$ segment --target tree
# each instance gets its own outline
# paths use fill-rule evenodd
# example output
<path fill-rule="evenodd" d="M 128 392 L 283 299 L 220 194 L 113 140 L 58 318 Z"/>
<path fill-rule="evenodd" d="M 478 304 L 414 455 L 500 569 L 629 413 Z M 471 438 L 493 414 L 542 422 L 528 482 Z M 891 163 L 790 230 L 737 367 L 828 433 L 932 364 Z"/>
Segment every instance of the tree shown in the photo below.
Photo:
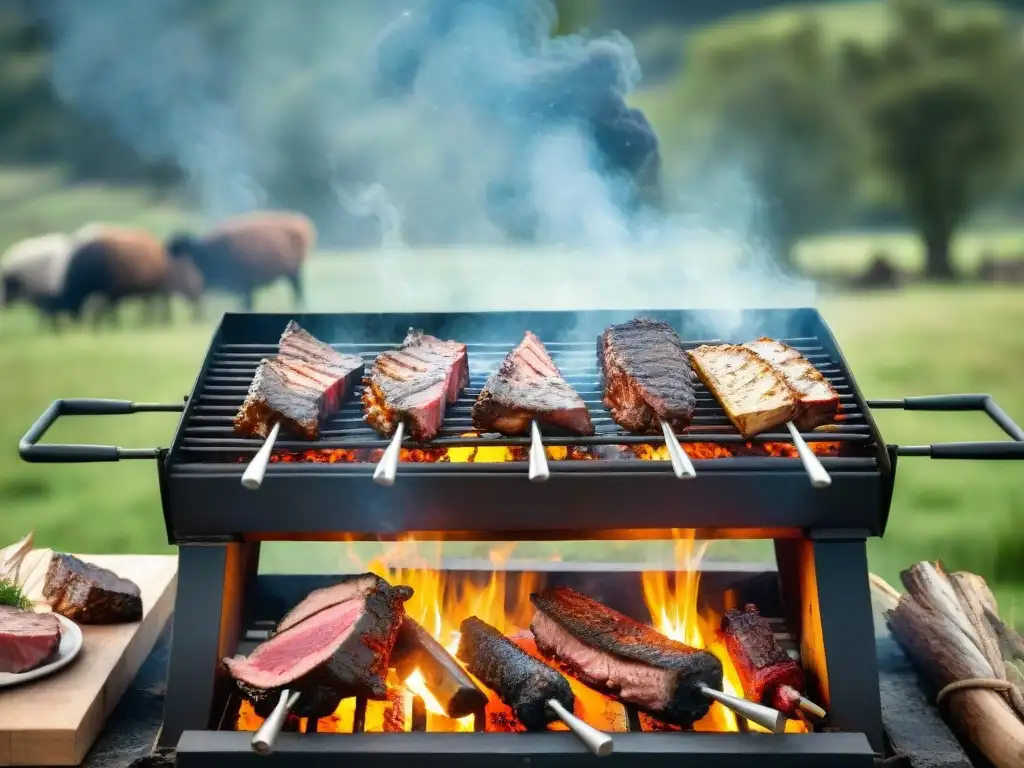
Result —
<path fill-rule="evenodd" d="M 955 278 L 949 247 L 956 231 L 980 205 L 1002 191 L 1014 177 L 1021 131 L 1022 41 L 1017 30 L 999 9 L 975 4 L 948 4 L 939 0 L 890 0 L 892 32 L 878 43 L 848 43 L 843 54 L 851 94 L 868 128 L 875 163 L 897 192 L 905 214 L 922 237 L 926 255 L 925 273 L 928 278 L 946 280 Z"/>
<path fill-rule="evenodd" d="M 855 139 L 855 125 L 837 89 L 839 75 L 834 52 L 810 17 L 783 31 L 751 25 L 714 27 L 694 37 L 687 50 L 681 97 L 675 109 L 683 129 L 679 140 L 689 159 L 686 175 L 703 194 L 709 179 L 738 167 L 766 213 L 763 229 L 770 251 L 783 266 L 791 265 L 793 247 L 800 236 L 821 228 L 844 206 L 851 188 L 855 164 L 850 148 Z M 719 201 L 727 205 L 748 204 L 748 200 Z"/>

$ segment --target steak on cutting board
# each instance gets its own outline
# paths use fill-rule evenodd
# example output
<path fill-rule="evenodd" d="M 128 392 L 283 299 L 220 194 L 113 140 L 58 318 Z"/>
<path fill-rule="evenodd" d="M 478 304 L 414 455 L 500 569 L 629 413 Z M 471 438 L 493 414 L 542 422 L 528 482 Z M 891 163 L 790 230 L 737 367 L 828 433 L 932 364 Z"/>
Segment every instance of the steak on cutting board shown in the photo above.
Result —
<path fill-rule="evenodd" d="M 18 674 L 30 671 L 42 665 L 55 656 L 58 651 L 61 639 L 61 627 L 60 622 L 55 615 L 35 613 L 0 604 L 0 673 L 11 673 Z"/>
<path fill-rule="evenodd" d="M 505 357 L 493 375 L 489 378 L 473 406 L 472 421 L 475 428 L 481 432 L 496 432 L 507 435 L 528 435 L 532 421 L 556 426 L 581 435 L 592 435 L 595 431 L 587 406 L 579 395 L 567 382 L 542 343 L 533 333 L 527 331 L 522 342 Z"/>
<path fill-rule="evenodd" d="M 399 349 L 382 352 L 374 362 L 362 396 L 365 419 L 376 431 L 386 437 L 393 435 L 398 423 L 404 419 L 410 435 L 416 441 L 425 442 L 433 439 L 441 427 L 447 406 L 455 403 L 459 395 L 469 382 L 467 345 L 453 341 L 444 341 L 411 328 Z"/>
<path fill-rule="evenodd" d="M 54 552 L 47 570 L 43 587 L 43 596 L 54 611 L 80 624 L 115 624 L 136 622 L 142 620 L 143 608 L 140 588 L 134 582 L 119 576 L 111 570 L 80 560 L 72 555 Z"/>
<path fill-rule="evenodd" d="M 680 338 L 671 326 L 662 322 L 641 318 L 607 328 L 598 340 L 598 361 L 603 380 L 604 402 L 616 423 L 633 433 L 660 433 L 660 422 L 665 421 L 677 432 L 685 429 L 692 421 L 696 404 L 694 389 L 695 377 Z"/>

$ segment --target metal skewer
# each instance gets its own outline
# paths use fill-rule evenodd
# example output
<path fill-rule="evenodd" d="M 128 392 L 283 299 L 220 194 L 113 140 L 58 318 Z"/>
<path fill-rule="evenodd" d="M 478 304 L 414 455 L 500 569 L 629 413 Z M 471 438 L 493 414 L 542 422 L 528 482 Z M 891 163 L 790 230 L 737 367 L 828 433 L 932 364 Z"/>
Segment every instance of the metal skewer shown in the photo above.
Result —
<path fill-rule="evenodd" d="M 792 438 L 798 454 L 811 481 L 812 486 L 816 488 L 823 488 L 831 485 L 831 478 L 814 453 L 803 439 L 793 422 L 787 422 L 786 425 Z"/>
<path fill-rule="evenodd" d="M 716 701 L 735 713 L 776 734 L 782 734 L 785 729 L 785 716 L 777 710 L 745 699 L 729 695 L 707 686 L 700 686 L 700 691 L 703 695 Z"/>
<path fill-rule="evenodd" d="M 280 421 L 274 423 L 274 424 L 263 445 L 250 462 L 241 479 L 242 486 L 248 490 L 256 490 L 260 488 L 273 451 L 274 446 L 280 430 Z"/>
<path fill-rule="evenodd" d="M 674 473 L 680 479 L 697 477 L 692 463 L 671 427 L 666 421 L 661 421 L 662 430 Z"/>
<path fill-rule="evenodd" d="M 550 474 L 546 458 L 545 450 L 536 421 L 531 422 L 531 445 L 529 453 L 529 480 L 536 482 L 542 482 L 549 479 Z"/>
<path fill-rule="evenodd" d="M 821 707 L 812 701 L 802 696 L 797 701 L 797 706 L 806 713 L 818 719 L 824 719 L 827 715 L 826 711 Z"/>
<path fill-rule="evenodd" d="M 300 698 L 300 692 L 294 692 L 286 689 L 281 692 L 280 700 L 274 709 L 253 736 L 250 743 L 252 750 L 261 755 L 268 755 L 274 751 L 277 739 L 289 714 Z"/>
<path fill-rule="evenodd" d="M 559 718 L 581 741 L 594 755 L 604 757 L 612 754 L 614 746 L 613 740 L 610 735 L 591 726 L 570 712 L 558 700 L 552 699 L 547 701 L 547 705 Z"/>
<path fill-rule="evenodd" d="M 396 479 L 398 465 L 400 460 L 401 444 L 404 434 L 404 422 L 399 421 L 391 442 L 382 456 L 373 474 L 373 481 L 382 486 L 392 486 Z"/>

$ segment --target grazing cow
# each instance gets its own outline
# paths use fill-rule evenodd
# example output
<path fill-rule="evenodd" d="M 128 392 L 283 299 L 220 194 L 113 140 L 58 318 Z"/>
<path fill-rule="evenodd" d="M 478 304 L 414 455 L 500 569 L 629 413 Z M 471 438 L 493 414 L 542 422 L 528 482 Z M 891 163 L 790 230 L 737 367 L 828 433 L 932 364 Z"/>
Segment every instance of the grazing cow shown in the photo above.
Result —
<path fill-rule="evenodd" d="M 62 288 L 65 274 L 74 245 L 74 239 L 62 233 L 53 233 L 18 241 L 8 248 L 0 258 L 0 307 L 6 307 L 21 301 L 31 304 L 40 310 L 44 318 L 52 323 L 55 317 L 50 309 L 52 301 Z"/>
<path fill-rule="evenodd" d="M 255 290 L 285 277 L 291 286 L 297 307 L 304 303 L 301 269 L 309 253 L 315 246 L 317 233 L 314 225 L 305 215 L 284 211 L 262 211 L 239 216 L 224 222 L 205 234 L 199 236 L 182 233 L 173 236 L 167 243 L 168 254 L 175 260 L 189 258 L 201 274 L 207 289 L 221 290 L 241 297 L 245 311 L 252 311 Z"/>

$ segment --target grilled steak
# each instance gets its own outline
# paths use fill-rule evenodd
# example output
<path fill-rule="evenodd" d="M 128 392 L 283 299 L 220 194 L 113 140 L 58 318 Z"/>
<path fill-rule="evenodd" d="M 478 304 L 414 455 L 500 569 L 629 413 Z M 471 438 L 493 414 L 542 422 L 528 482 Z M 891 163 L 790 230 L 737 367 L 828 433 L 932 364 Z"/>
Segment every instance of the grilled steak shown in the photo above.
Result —
<path fill-rule="evenodd" d="M 598 361 L 603 378 L 604 402 L 616 423 L 634 433 L 660 433 L 660 422 L 665 421 L 676 431 L 683 431 L 692 421 L 696 402 L 693 385 L 695 377 L 679 336 L 669 324 L 647 319 L 636 319 L 607 328 L 598 341 Z"/>
<path fill-rule="evenodd" d="M 730 657 L 734 663 L 740 676 L 746 698 L 774 707 L 790 717 L 797 716 L 797 706 L 805 682 L 802 669 L 777 643 L 770 625 L 760 614 L 755 605 L 747 604 L 743 611 L 731 608 L 721 620 L 721 632 Z"/>
<path fill-rule="evenodd" d="M 722 690 L 723 668 L 721 662 L 713 655 L 670 639 L 655 630 L 566 587 L 554 587 L 530 596 L 536 610 L 530 626 L 538 647 L 545 655 L 557 658 L 583 682 L 635 706 L 666 722 L 688 727 L 708 713 L 711 701 L 700 692 L 701 686 Z"/>
<path fill-rule="evenodd" d="M 275 422 L 280 421 L 284 429 L 296 436 L 312 440 L 317 438 L 322 420 L 336 412 L 365 372 L 360 356 L 340 353 L 303 330 L 294 320 L 289 323 L 281 337 L 278 356 L 261 360 L 246 397 L 234 420 L 235 431 L 243 435 L 267 437 Z"/>
<path fill-rule="evenodd" d="M 487 381 L 472 409 L 473 427 L 482 432 L 494 431 L 507 435 L 528 434 L 532 421 L 554 425 L 578 434 L 591 435 L 595 430 L 585 403 L 564 378 L 544 346 L 535 335 L 527 331 L 522 342 L 506 356 L 496 371 Z"/>
<path fill-rule="evenodd" d="M 116 574 L 110 570 L 90 563 L 84 562 L 69 554 L 54 552 L 50 561 L 43 586 L 43 596 L 54 611 L 80 624 L 113 624 L 139 622 L 143 615 L 143 605 L 139 587 L 133 582 Z"/>
<path fill-rule="evenodd" d="M 412 439 L 423 442 L 431 440 L 437 435 L 444 418 L 446 406 L 454 403 L 469 381 L 467 349 L 465 345 L 454 341 L 444 341 L 412 328 L 399 348 L 379 355 L 373 365 L 362 396 L 366 421 L 383 436 L 391 436 L 403 418 Z"/>
<path fill-rule="evenodd" d="M 469 672 L 494 691 L 513 711 L 516 717 L 527 730 L 544 730 L 549 723 L 557 719 L 557 715 L 547 706 L 547 701 L 555 699 L 571 713 L 574 709 L 575 699 L 568 682 L 562 674 L 527 653 L 492 626 L 475 617 L 468 617 L 460 626 L 461 635 L 457 655 L 466 665 Z"/>
<path fill-rule="evenodd" d="M 798 412 L 797 401 L 785 380 L 774 367 L 749 348 L 735 345 L 704 345 L 688 352 L 696 374 L 720 404 L 728 417 L 742 436 L 748 439 L 760 433 L 779 426 L 795 418 Z"/>
<path fill-rule="evenodd" d="M 61 624 L 54 614 L 39 614 L 3 605 L 0 608 L 0 673 L 12 673 L 17 674 L 27 672 L 44 664 L 56 654 L 59 648 L 61 637 Z"/>
<path fill-rule="evenodd" d="M 393 587 L 375 576 L 370 588 L 351 590 L 346 586 L 329 595 L 330 589 L 315 592 L 288 615 L 292 618 L 270 638 L 256 647 L 248 657 L 224 658 L 225 666 L 247 696 L 255 700 L 279 697 L 281 689 L 289 688 L 322 702 L 335 696 L 333 709 L 340 699 L 358 695 L 384 701 L 386 694 L 385 682 L 391 653 L 404 613 L 404 603 L 412 596 L 412 589 L 406 586 Z M 354 580 L 363 581 L 367 576 L 347 578 L 340 586 Z"/>
<path fill-rule="evenodd" d="M 793 422 L 801 431 L 810 431 L 833 420 L 838 410 L 840 398 L 838 393 L 823 374 L 816 369 L 813 364 L 796 350 L 782 342 L 763 337 L 743 345 L 753 351 L 771 365 L 786 382 L 796 398 L 799 411 Z"/>

